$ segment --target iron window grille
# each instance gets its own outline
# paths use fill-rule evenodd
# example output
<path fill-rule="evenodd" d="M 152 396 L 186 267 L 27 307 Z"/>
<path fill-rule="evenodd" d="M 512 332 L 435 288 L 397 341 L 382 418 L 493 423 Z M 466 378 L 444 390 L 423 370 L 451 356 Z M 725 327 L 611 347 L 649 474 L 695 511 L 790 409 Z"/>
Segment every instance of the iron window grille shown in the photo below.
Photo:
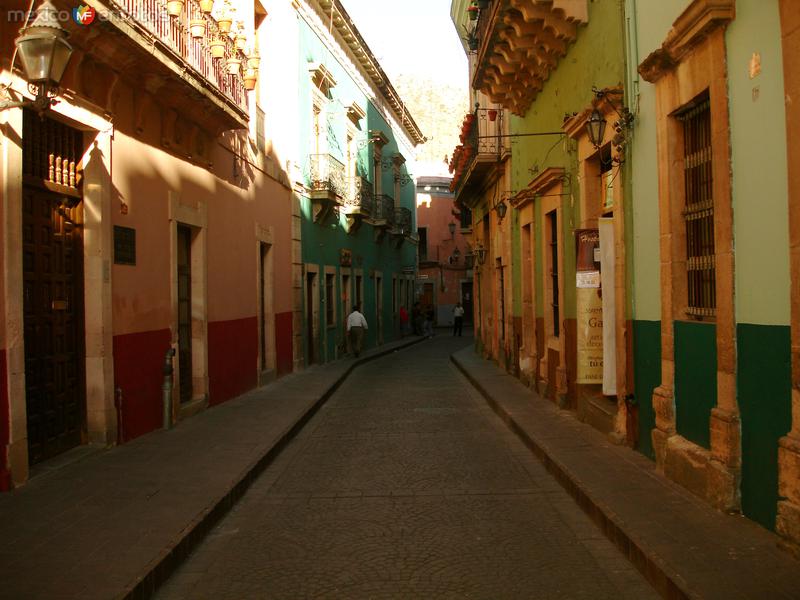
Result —
<path fill-rule="evenodd" d="M 551 302 L 553 325 L 553 337 L 559 337 L 560 333 L 559 286 L 558 253 L 558 224 L 557 211 L 553 209 L 547 216 L 550 227 L 550 269 L 552 293 L 552 298 Z"/>
<path fill-rule="evenodd" d="M 711 122 L 710 102 L 707 96 L 676 116 L 682 125 L 684 141 L 684 170 L 685 206 L 682 212 L 686 234 L 687 303 L 686 314 L 698 318 L 715 316 L 716 302 L 715 244 L 712 163 Z"/>

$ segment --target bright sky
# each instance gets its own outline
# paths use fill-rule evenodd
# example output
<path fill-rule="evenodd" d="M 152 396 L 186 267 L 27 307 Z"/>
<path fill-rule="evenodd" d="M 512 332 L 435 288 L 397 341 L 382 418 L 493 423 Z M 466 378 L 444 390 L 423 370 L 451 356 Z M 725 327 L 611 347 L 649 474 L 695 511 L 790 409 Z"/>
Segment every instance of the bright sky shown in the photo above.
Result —
<path fill-rule="evenodd" d="M 340 0 L 360 32 L 390 78 L 403 74 L 429 76 L 447 83 L 464 85 L 467 80 L 467 60 L 449 14 L 451 0 Z"/>

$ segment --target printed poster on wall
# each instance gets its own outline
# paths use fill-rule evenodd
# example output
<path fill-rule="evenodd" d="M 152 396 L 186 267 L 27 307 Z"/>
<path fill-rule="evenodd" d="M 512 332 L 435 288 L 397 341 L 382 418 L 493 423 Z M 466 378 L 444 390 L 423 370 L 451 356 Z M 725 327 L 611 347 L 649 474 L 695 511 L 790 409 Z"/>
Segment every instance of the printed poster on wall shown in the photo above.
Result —
<path fill-rule="evenodd" d="M 580 229 L 575 231 L 577 264 L 576 277 L 577 341 L 577 373 L 576 384 L 603 384 L 603 313 L 600 289 L 601 278 L 598 263 L 599 233 L 598 229 Z"/>

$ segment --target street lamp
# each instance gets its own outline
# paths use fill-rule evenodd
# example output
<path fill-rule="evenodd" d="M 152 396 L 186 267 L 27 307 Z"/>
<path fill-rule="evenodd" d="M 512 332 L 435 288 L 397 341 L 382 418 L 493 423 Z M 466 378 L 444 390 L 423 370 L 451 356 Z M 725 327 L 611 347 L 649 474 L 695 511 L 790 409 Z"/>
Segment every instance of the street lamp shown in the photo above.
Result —
<path fill-rule="evenodd" d="M 590 141 L 596 149 L 603 143 L 606 125 L 606 121 L 598 110 L 594 109 L 591 114 L 589 119 L 586 124 L 588 137 L 589 137 Z"/>
<path fill-rule="evenodd" d="M 494 207 L 498 215 L 499 220 L 502 221 L 506 214 L 507 208 L 505 201 L 501 199 L 499 203 Z"/>
<path fill-rule="evenodd" d="M 49 93 L 58 87 L 74 50 L 67 41 L 68 33 L 59 23 L 57 10 L 49 0 L 45 0 L 39 7 L 36 18 L 31 25 L 22 29 L 19 36 L 15 40 L 15 45 L 21 61 L 25 77 L 29 84 L 37 87 L 36 99 L 31 102 L 0 102 L 0 110 L 9 108 L 31 106 L 39 110 L 46 110 L 52 103 Z"/>
<path fill-rule="evenodd" d="M 481 245 L 477 246 L 475 251 L 478 261 L 479 265 L 483 265 L 485 263 L 486 255 L 486 248 Z"/>

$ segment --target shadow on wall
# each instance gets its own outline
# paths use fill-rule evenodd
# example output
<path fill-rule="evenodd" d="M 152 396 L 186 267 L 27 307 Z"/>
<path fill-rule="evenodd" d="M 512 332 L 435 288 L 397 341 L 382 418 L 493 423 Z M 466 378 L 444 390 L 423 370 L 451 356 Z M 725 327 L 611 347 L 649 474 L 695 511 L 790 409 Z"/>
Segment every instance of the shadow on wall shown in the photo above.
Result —
<path fill-rule="evenodd" d="M 272 225 L 275 270 L 282 273 L 274 288 L 289 284 L 291 259 L 291 194 L 288 175 L 273 152 L 263 153 L 245 130 L 225 132 L 216 138 L 178 120 L 166 127 L 155 102 L 143 128 L 136 126 L 131 88 L 119 92 L 113 116 L 116 132 L 123 134 L 112 141 L 114 150 L 111 174 L 105 166 L 109 162 L 96 142 L 84 168 L 100 171 L 110 193 L 110 223 L 136 230 L 136 260 L 134 265 L 114 264 L 112 289 L 114 382 L 117 393 L 119 439 L 126 441 L 162 427 L 162 369 L 166 352 L 178 337 L 173 330 L 172 284 L 174 263 L 169 210 L 169 191 L 176 191 L 179 204 L 191 207 L 205 206 L 206 232 L 205 258 L 207 295 L 205 313 L 207 321 L 208 403 L 216 405 L 257 386 L 259 333 L 256 306 L 257 245 L 254 224 Z M 292 371 L 292 306 L 276 295 L 275 320 L 267 327 L 276 352 L 278 375 Z M 180 160 L 161 159 L 153 148 Z M 237 288 L 245 293 L 229 293 Z"/>

